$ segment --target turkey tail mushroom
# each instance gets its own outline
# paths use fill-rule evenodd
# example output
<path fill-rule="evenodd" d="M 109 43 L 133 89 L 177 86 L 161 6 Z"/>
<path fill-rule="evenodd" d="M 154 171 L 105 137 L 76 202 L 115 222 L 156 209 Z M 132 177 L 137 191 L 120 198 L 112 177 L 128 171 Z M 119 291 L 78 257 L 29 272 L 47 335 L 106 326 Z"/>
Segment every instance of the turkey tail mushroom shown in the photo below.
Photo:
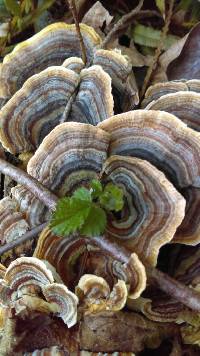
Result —
<path fill-rule="evenodd" d="M 200 91 L 200 80 L 196 79 L 191 79 L 193 80 L 184 81 L 186 80 L 180 81 L 172 81 L 160 83 L 157 83 L 153 85 L 148 88 L 145 94 L 145 97 L 142 103 L 143 108 L 147 107 L 150 103 L 157 100 L 163 96 L 167 94 L 178 93 L 176 92 L 183 91 L 190 91 L 199 93 Z"/>
<path fill-rule="evenodd" d="M 185 211 L 185 200 L 176 190 L 170 182 L 166 178 L 163 173 L 158 170 L 148 162 L 137 158 L 117 156 L 112 156 L 106 162 L 103 169 L 107 177 L 106 179 L 110 180 L 122 188 L 124 193 L 125 203 L 124 207 L 121 213 L 121 218 L 110 217 L 107 228 L 108 237 L 117 238 L 119 243 L 126 247 L 130 250 L 137 253 L 143 261 L 147 261 L 151 264 L 156 265 L 158 253 L 161 246 L 172 240 L 177 228 L 181 223 L 184 217 Z"/>
<path fill-rule="evenodd" d="M 28 79 L 23 86 L 7 103 L 0 111 L 1 126 L 0 133 L 0 139 L 4 147 L 13 154 L 35 150 L 39 145 L 43 139 L 55 126 L 59 124 L 67 104 L 70 99 L 73 95 L 79 83 L 79 78 L 77 74 L 61 66 L 59 67 L 50 67 Z"/>
<path fill-rule="evenodd" d="M 117 50 L 107 50 L 101 49 L 95 51 L 94 56 L 93 64 L 100 65 L 104 70 L 104 71 L 108 73 L 112 80 L 113 95 L 115 102 L 115 111 L 122 112 L 133 109 L 137 105 L 139 101 L 137 85 L 134 76 L 132 69 L 132 66 L 127 57 L 123 55 Z"/>
<path fill-rule="evenodd" d="M 55 283 L 43 286 L 42 291 L 46 299 L 49 303 L 53 303 L 58 306 L 59 310 L 57 314 L 64 322 L 68 327 L 69 328 L 76 324 L 77 320 L 77 308 L 78 300 L 77 296 L 73 293 L 64 285 L 56 283 Z"/>
<path fill-rule="evenodd" d="M 56 65 L 61 65 L 64 61 L 66 59 L 72 56 L 81 57 L 81 53 L 78 36 L 76 30 L 75 25 L 70 25 L 63 23 L 56 23 L 48 26 L 32 37 L 24 42 L 16 46 L 14 50 L 4 58 L 3 64 L 1 68 L 0 79 L 1 83 L 0 92 L 0 97 L 11 97 L 16 91 L 20 89 L 23 84 L 31 75 L 35 74 L 48 67 Z M 101 43 L 100 38 L 92 28 L 84 24 L 80 24 L 81 30 L 85 45 L 88 65 L 92 61 L 94 48 Z"/>
<path fill-rule="evenodd" d="M 27 167 L 27 172 L 39 181 L 49 189 L 55 192 L 60 196 L 63 196 L 72 192 L 75 188 L 81 184 L 86 184 L 92 179 L 97 179 L 103 164 L 107 157 L 107 151 L 109 143 L 109 134 L 99 128 L 85 124 L 72 122 L 70 123 L 63 123 L 58 126 L 45 138 L 33 157 L 30 160 Z"/>
<path fill-rule="evenodd" d="M 109 310 L 110 311 L 117 311 L 121 310 L 125 306 L 128 294 L 126 285 L 124 281 L 120 280 L 115 284 L 112 291 L 110 291 L 110 288 L 106 281 L 101 277 L 89 274 L 87 274 L 82 276 L 80 280 L 76 289 L 78 295 L 82 292 L 82 301 L 85 306 L 87 313 L 91 313 Z"/>
<path fill-rule="evenodd" d="M 148 104 L 145 109 L 148 110 L 162 110 L 170 113 L 175 115 L 191 128 L 200 131 L 200 118 L 199 120 L 200 112 L 200 93 L 191 92 L 187 92 L 177 91 L 179 92 L 164 95 Z"/>
<path fill-rule="evenodd" d="M 137 110 L 135 111 L 126 113 L 115 116 L 106 120 L 97 126 L 110 133 L 111 137 L 109 152 L 110 155 L 124 155 L 138 157 L 147 160 L 166 174 L 167 177 L 181 193 L 184 189 L 184 195 L 186 198 L 186 210 L 189 203 L 190 209 L 196 202 L 187 199 L 187 193 L 188 189 L 200 189 L 200 134 L 189 128 L 180 120 L 173 115 L 165 112 L 149 110 Z M 196 230 L 194 231 L 193 221 L 192 217 L 188 219 L 186 214 L 183 224 L 187 223 L 187 234 L 178 235 L 178 242 L 189 244 L 197 244 L 200 240 L 200 235 L 195 234 L 199 230 L 198 217 L 196 220 Z M 172 241 L 176 243 L 176 236 Z"/>
<path fill-rule="evenodd" d="M 89 68 L 82 70 L 80 74 L 80 81 L 79 90 L 72 104 L 71 110 L 69 114 L 68 121 L 77 121 L 90 124 L 95 125 L 113 115 L 113 98 L 111 92 L 111 78 L 100 66 L 94 65 Z"/>

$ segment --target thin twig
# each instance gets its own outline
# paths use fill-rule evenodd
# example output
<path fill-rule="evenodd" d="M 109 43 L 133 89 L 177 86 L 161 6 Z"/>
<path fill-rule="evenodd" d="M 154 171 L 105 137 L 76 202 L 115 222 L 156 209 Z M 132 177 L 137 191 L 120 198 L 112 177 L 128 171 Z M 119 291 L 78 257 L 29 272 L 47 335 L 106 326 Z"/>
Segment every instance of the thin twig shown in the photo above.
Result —
<path fill-rule="evenodd" d="M 143 85 L 140 96 L 142 100 L 148 86 L 151 80 L 153 74 L 156 68 L 160 54 L 161 54 L 163 47 L 163 43 L 166 37 L 169 27 L 172 15 L 174 3 L 174 0 L 171 0 L 169 4 L 169 8 L 167 14 L 166 19 L 161 35 L 160 41 L 158 46 L 153 57 L 152 62 L 147 71 L 146 77 L 145 77 Z"/>
<path fill-rule="evenodd" d="M 68 0 L 69 5 L 69 9 L 71 10 L 75 24 L 78 37 L 79 37 L 80 46 L 82 54 L 82 59 L 84 63 L 85 65 L 87 61 L 86 51 L 83 39 L 81 32 L 79 23 L 78 19 L 78 15 L 75 2 L 74 0 Z"/>
<path fill-rule="evenodd" d="M 56 206 L 57 198 L 54 194 L 50 192 L 50 191 L 34 178 L 21 169 L 14 166 L 10 163 L 1 158 L 0 159 L 0 173 L 2 173 L 9 176 L 10 177 L 18 183 L 23 185 L 24 186 L 29 190 L 41 201 L 52 210 L 54 210 Z"/>
<path fill-rule="evenodd" d="M 36 238 L 41 231 L 47 226 L 47 223 L 44 223 L 34 228 L 23 235 L 19 237 L 17 238 L 19 239 L 10 242 L 0 247 L 0 256 L 4 254 L 5 252 L 9 251 L 22 244 L 29 240 Z"/>
<path fill-rule="evenodd" d="M 145 0 L 140 0 L 137 6 L 129 13 L 122 16 L 120 20 L 114 25 L 112 29 L 107 35 L 103 41 L 101 46 L 102 48 L 106 48 L 111 41 L 123 30 L 127 28 L 132 22 L 135 16 L 141 9 L 143 5 L 144 1 Z"/>
<path fill-rule="evenodd" d="M 181 283 L 170 277 L 166 274 L 150 266 L 145 264 L 146 269 L 148 278 L 149 281 L 154 282 L 159 286 L 159 288 L 185 305 L 194 310 L 200 312 L 200 293 L 197 292 L 189 288 Z M 5 161 L 2 159 L 0 159 L 0 172 L 6 174 L 15 180 L 19 183 L 24 185 L 40 200 L 47 206 L 50 210 L 55 209 L 56 203 L 58 199 L 55 195 L 50 192 L 37 181 L 22 170 Z M 100 236 L 100 237 L 89 238 L 90 243 L 93 242 L 99 246 L 103 250 L 110 255 L 115 259 L 125 263 L 127 263 L 129 260 L 131 252 L 106 238 L 107 237 Z M 30 240 L 33 236 L 30 231 L 22 236 L 26 242 L 30 237 Z M 21 243 L 21 241 L 17 245 L 17 240 L 16 242 L 15 247 Z M 7 246 L 10 250 L 10 244 L 7 244 Z M 38 225 L 38 229 L 42 228 Z"/>

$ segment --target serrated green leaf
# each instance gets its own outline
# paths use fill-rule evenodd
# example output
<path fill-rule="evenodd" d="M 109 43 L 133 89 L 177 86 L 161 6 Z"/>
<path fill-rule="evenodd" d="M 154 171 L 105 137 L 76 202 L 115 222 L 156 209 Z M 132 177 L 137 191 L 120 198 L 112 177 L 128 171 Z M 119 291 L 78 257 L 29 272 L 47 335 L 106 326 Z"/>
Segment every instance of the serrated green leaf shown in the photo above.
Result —
<path fill-rule="evenodd" d="M 157 48 L 160 42 L 161 38 L 161 31 L 153 28 L 149 26 L 145 26 L 140 24 L 137 24 L 133 29 L 133 38 L 135 43 L 144 46 L 155 48 Z M 163 42 L 163 49 L 167 49 L 179 39 L 181 39 L 179 37 L 172 35 L 167 35 Z"/>
<path fill-rule="evenodd" d="M 20 6 L 18 2 L 16 1 L 18 0 L 4 0 L 5 2 L 6 7 L 8 11 L 10 11 L 13 15 L 18 16 L 20 16 L 21 15 Z"/>
<path fill-rule="evenodd" d="M 90 202 L 92 201 L 92 199 L 90 191 L 84 187 L 80 187 L 82 188 L 78 188 L 73 194 L 73 198 L 82 200 Z"/>
<path fill-rule="evenodd" d="M 165 12 L 165 0 L 155 0 L 156 4 L 156 5 L 162 14 L 166 13 Z"/>
<path fill-rule="evenodd" d="M 95 179 L 93 179 L 90 184 L 92 197 L 95 198 L 99 197 L 103 190 L 102 185 L 103 184 L 99 183 L 101 182 Z"/>
<path fill-rule="evenodd" d="M 91 204 L 88 200 L 84 200 L 72 198 L 61 198 L 58 202 L 56 209 L 52 216 L 50 223 L 50 227 L 55 234 L 62 236 L 68 235 L 80 229 L 84 223 L 89 213 L 91 208 Z"/>
<path fill-rule="evenodd" d="M 121 188 L 117 186 L 112 183 L 108 183 L 105 188 L 99 199 L 101 206 L 103 206 L 106 210 L 113 211 L 117 211 L 115 212 L 122 210 L 124 204 L 123 197 L 123 192 Z"/>
<path fill-rule="evenodd" d="M 92 237 L 93 236 L 97 236 L 101 234 L 105 231 L 107 220 L 105 211 L 100 207 L 95 204 L 92 204 L 90 211 L 84 223 L 84 224 L 80 230 L 80 233 L 84 235 Z"/>

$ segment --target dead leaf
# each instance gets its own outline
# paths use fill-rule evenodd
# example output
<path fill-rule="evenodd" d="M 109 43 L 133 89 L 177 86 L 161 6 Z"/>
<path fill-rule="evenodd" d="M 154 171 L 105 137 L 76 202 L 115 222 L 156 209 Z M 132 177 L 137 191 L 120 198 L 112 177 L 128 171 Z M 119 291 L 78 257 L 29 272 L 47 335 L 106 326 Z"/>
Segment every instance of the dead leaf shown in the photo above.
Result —
<path fill-rule="evenodd" d="M 182 49 L 179 56 L 174 60 L 170 63 L 167 69 L 167 75 L 169 80 L 184 79 L 200 79 L 200 40 L 199 42 L 200 34 L 200 22 L 191 30 Z"/>
<path fill-rule="evenodd" d="M 179 56 L 187 39 L 188 35 L 188 34 L 182 38 L 175 43 L 167 50 L 160 56 L 159 63 L 163 70 L 167 70 L 168 65 Z"/>
<path fill-rule="evenodd" d="M 106 27 L 108 27 L 111 22 L 113 18 L 101 3 L 100 1 L 97 1 L 89 10 L 84 16 L 82 20 L 82 23 L 84 23 L 92 27 L 97 30 L 98 30 L 103 26 L 104 22 L 106 23 Z"/>

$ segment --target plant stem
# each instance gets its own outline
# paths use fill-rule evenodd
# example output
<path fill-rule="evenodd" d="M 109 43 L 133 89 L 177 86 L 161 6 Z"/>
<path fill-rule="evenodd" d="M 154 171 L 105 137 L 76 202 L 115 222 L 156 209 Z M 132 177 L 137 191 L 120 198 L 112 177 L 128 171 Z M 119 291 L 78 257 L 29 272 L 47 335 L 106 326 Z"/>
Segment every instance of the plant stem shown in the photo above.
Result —
<path fill-rule="evenodd" d="M 18 246 L 31 239 L 33 239 L 37 237 L 39 233 L 41 233 L 43 229 L 47 226 L 47 223 L 44 223 L 34 228 L 18 238 L 18 239 L 8 243 L 0 247 L 0 256 L 4 254 L 6 252 L 12 249 L 13 249 Z"/>
<path fill-rule="evenodd" d="M 193 310 L 200 312 L 200 293 L 199 293 L 170 277 L 166 274 L 160 271 L 155 268 L 145 264 L 145 266 L 149 282 L 154 283 L 162 290 L 185 305 Z M 15 180 L 19 183 L 24 185 L 28 189 L 51 210 L 55 209 L 58 198 L 40 183 L 35 179 L 30 176 L 22 170 L 16 167 L 11 164 L 0 158 L 0 172 L 6 174 Z M 98 237 L 94 237 L 89 239 L 90 243 L 93 242 L 110 255 L 115 259 L 120 261 L 124 263 L 128 263 L 131 253 L 131 252 L 106 238 L 107 237 L 100 236 Z M 29 232 L 23 235 L 23 241 L 33 238 L 34 233 Z M 7 250 L 11 249 L 9 244 L 5 245 L 9 248 Z M 17 243 L 17 239 L 15 247 L 21 243 Z M 36 227 L 40 230 L 41 226 Z"/>
<path fill-rule="evenodd" d="M 71 10 L 75 24 L 78 37 L 79 37 L 80 46 L 82 54 L 82 59 L 85 65 L 87 61 L 86 51 L 83 39 L 80 28 L 78 17 L 78 15 L 75 2 L 74 0 L 68 0 L 69 5 L 69 9 Z"/>
<path fill-rule="evenodd" d="M 145 0 L 139 0 L 139 2 L 137 6 L 129 13 L 122 16 L 120 20 L 114 25 L 112 29 L 107 35 L 103 41 L 101 46 L 102 48 L 106 48 L 111 41 L 123 30 L 127 28 L 131 23 L 136 14 L 139 12 L 143 5 L 144 1 Z"/>
<path fill-rule="evenodd" d="M 23 185 L 24 186 L 29 190 L 41 201 L 52 210 L 54 210 L 56 206 L 56 203 L 58 198 L 39 182 L 34 178 L 21 169 L 14 166 L 10 163 L 1 158 L 0 159 L 0 172 L 10 177 L 18 183 Z"/>

